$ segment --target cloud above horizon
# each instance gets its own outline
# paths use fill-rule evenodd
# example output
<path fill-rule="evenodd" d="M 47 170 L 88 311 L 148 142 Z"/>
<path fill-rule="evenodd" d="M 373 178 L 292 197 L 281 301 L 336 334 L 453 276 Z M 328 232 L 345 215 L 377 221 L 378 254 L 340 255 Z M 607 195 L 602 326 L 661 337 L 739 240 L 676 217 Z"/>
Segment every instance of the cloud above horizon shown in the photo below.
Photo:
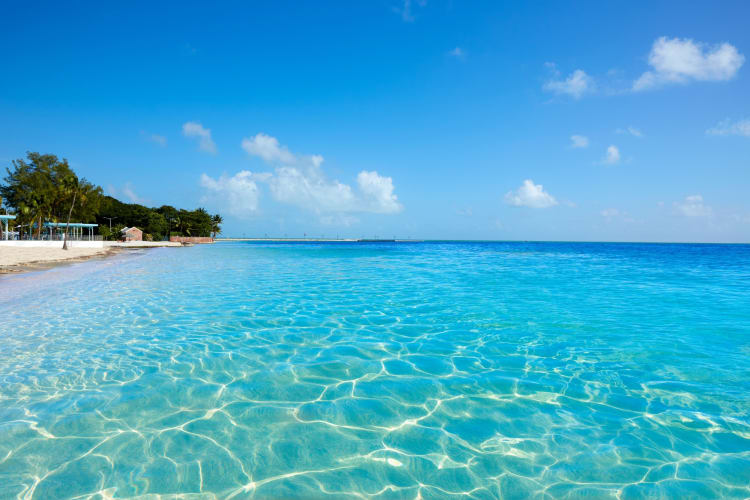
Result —
<path fill-rule="evenodd" d="M 504 196 L 505 203 L 512 206 L 536 208 L 548 208 L 559 204 L 553 196 L 546 192 L 541 184 L 535 184 L 530 178 L 522 182 L 524 183 L 515 191 L 510 191 Z"/>
<path fill-rule="evenodd" d="M 553 74 L 552 78 L 543 85 L 543 90 L 560 95 L 568 95 L 576 99 L 580 99 L 584 94 L 593 92 L 595 88 L 595 81 L 586 72 L 580 69 L 575 69 L 567 78 L 562 79 L 560 73 L 556 68 L 556 65 L 552 63 L 546 63 L 547 67 L 551 68 Z"/>
<path fill-rule="evenodd" d="M 609 165 L 613 165 L 619 163 L 621 158 L 621 155 L 618 147 L 614 145 L 610 145 L 607 149 L 604 157 L 601 162 L 602 164 Z"/>
<path fill-rule="evenodd" d="M 259 133 L 251 138 L 243 138 L 241 145 L 244 150 L 249 154 L 253 156 L 257 156 L 269 163 L 274 163 L 274 162 L 291 164 L 297 162 L 296 158 L 285 146 L 281 146 L 276 138 L 263 133 Z"/>
<path fill-rule="evenodd" d="M 259 209 L 260 190 L 256 182 L 257 178 L 251 171 L 243 170 L 231 177 L 223 175 L 216 179 L 212 178 L 205 173 L 201 175 L 200 184 L 205 190 L 205 195 L 201 198 L 201 202 L 223 207 L 231 215 L 242 218 L 254 215 Z"/>
<path fill-rule="evenodd" d="M 750 119 L 743 119 L 733 122 L 729 119 L 725 119 L 716 125 L 716 126 L 706 130 L 706 134 L 711 135 L 737 135 L 746 137 L 750 137 Z"/>
<path fill-rule="evenodd" d="M 587 148 L 589 145 L 589 141 L 588 137 L 580 135 L 573 135 L 570 137 L 571 141 L 571 148 Z"/>
<path fill-rule="evenodd" d="M 632 126 L 628 126 L 627 128 L 623 129 L 621 128 L 616 130 L 615 133 L 620 134 L 628 134 L 638 138 L 643 138 L 643 133 L 638 129 Z"/>
<path fill-rule="evenodd" d="M 293 205 L 319 215 L 322 222 L 330 224 L 339 223 L 347 225 L 357 220 L 352 217 L 343 215 L 354 213 L 396 214 L 402 211 L 403 207 L 396 196 L 392 178 L 380 175 L 377 171 L 360 171 L 356 179 L 356 188 L 336 180 L 329 180 L 322 169 L 324 158 L 319 155 L 301 155 L 293 153 L 273 136 L 262 133 L 242 140 L 242 147 L 249 155 L 254 156 L 275 167 L 273 172 L 253 173 L 245 169 L 230 177 L 223 175 L 216 180 L 204 173 L 201 177 L 201 185 L 207 192 L 206 200 L 225 205 L 232 216 L 245 217 L 253 215 L 259 211 L 260 184 L 266 185 L 273 199 L 278 202 Z"/>
<path fill-rule="evenodd" d="M 712 207 L 705 205 L 703 198 L 699 193 L 694 195 L 690 195 L 685 197 L 684 201 L 680 202 L 676 202 L 673 204 L 677 211 L 682 215 L 690 217 L 706 217 L 712 215 L 713 212 Z"/>
<path fill-rule="evenodd" d="M 577 69 L 564 78 L 555 64 L 550 62 L 544 64 L 552 73 L 552 77 L 543 84 L 543 90 L 560 95 L 568 95 L 578 100 L 585 95 L 600 91 L 605 94 L 617 95 L 654 89 L 673 84 L 685 84 L 695 81 L 707 81 L 711 82 L 728 81 L 735 77 L 745 61 L 745 56 L 734 46 L 726 42 L 712 45 L 687 38 L 670 38 L 663 36 L 655 40 L 648 55 L 649 70 L 644 72 L 631 83 L 615 77 L 617 70 L 610 70 L 607 74 L 596 79 L 582 69 Z M 637 137 L 641 137 L 637 133 L 633 133 Z"/>
<path fill-rule="evenodd" d="M 744 62 L 745 58 L 733 45 L 726 43 L 711 46 L 691 39 L 669 38 L 662 36 L 654 42 L 648 57 L 648 62 L 652 69 L 643 73 L 633 84 L 632 91 L 640 91 L 655 88 L 669 84 L 685 84 L 691 81 L 726 81 L 734 77 Z"/>
<path fill-rule="evenodd" d="M 135 191 L 133 184 L 129 180 L 120 190 L 111 184 L 107 186 L 106 193 L 110 196 L 123 199 L 129 203 L 134 203 L 145 204 L 150 203 L 148 199 L 140 197 Z"/>
<path fill-rule="evenodd" d="M 189 121 L 183 124 L 182 131 L 184 136 L 190 138 L 197 138 L 198 140 L 200 150 L 206 152 L 214 154 L 217 152 L 216 146 L 212 138 L 210 129 L 205 128 L 198 122 Z"/>
<path fill-rule="evenodd" d="M 164 147 L 167 145 L 167 137 L 157 134 L 149 134 L 142 130 L 141 129 L 140 135 L 146 140 Z"/>

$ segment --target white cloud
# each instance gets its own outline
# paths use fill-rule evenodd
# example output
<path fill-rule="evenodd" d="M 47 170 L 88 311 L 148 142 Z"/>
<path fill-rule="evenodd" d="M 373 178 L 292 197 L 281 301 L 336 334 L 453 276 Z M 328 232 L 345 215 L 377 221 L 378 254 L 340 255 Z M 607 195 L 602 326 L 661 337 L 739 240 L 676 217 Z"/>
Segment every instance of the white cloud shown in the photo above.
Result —
<path fill-rule="evenodd" d="M 212 178 L 204 173 L 201 177 L 200 183 L 202 187 L 206 189 L 206 195 L 201 199 L 201 203 L 209 203 L 224 208 L 232 215 L 239 217 L 246 217 L 254 214 L 258 211 L 260 191 L 255 181 L 264 178 L 263 174 L 259 176 L 247 170 L 243 170 L 231 177 L 223 175 L 216 179 Z"/>
<path fill-rule="evenodd" d="M 571 141 L 571 148 L 587 148 L 589 145 L 589 141 L 588 137 L 579 135 L 573 135 L 570 137 Z"/>
<path fill-rule="evenodd" d="M 603 164 L 612 165 L 619 163 L 621 157 L 619 149 L 615 145 L 611 145 L 606 149 L 606 154 L 602 162 Z"/>
<path fill-rule="evenodd" d="M 582 70 L 578 69 L 573 72 L 564 80 L 560 79 L 560 74 L 555 68 L 554 64 L 548 63 L 548 67 L 552 68 L 554 74 L 553 78 L 544 84 L 543 89 L 546 91 L 552 92 L 559 95 L 563 94 L 570 95 L 577 100 L 585 94 L 593 91 L 595 87 L 594 80 Z"/>
<path fill-rule="evenodd" d="M 156 134 L 151 134 L 150 139 L 151 141 L 156 143 L 162 146 L 166 146 L 167 142 L 167 137 Z"/>
<path fill-rule="evenodd" d="M 269 184 L 272 195 L 278 201 L 299 206 L 317 213 L 336 212 L 348 212 L 355 211 L 356 205 L 356 198 L 351 187 L 338 181 L 331 181 L 326 178 L 320 168 L 310 164 L 307 168 L 302 169 L 294 167 L 279 167 L 269 180 Z"/>
<path fill-rule="evenodd" d="M 643 73 L 633 84 L 633 91 L 639 91 L 657 87 L 671 83 L 685 84 L 693 80 L 698 81 L 725 81 L 733 78 L 746 59 L 735 47 L 727 43 L 713 46 L 687 39 L 660 37 L 653 44 L 648 61 L 653 70 Z"/>
<path fill-rule="evenodd" d="M 296 158 L 285 146 L 281 146 L 276 138 L 263 133 L 259 133 L 251 138 L 244 138 L 242 141 L 242 147 L 249 155 L 257 156 L 270 163 L 292 164 L 296 162 Z"/>
<path fill-rule="evenodd" d="M 298 206 L 319 214 L 362 212 L 392 214 L 400 212 L 403 208 L 397 199 L 391 177 L 380 176 L 376 171 L 361 171 L 357 177 L 358 192 L 349 185 L 335 180 L 328 180 L 319 165 L 312 164 L 305 167 L 279 167 L 267 181 L 273 197 L 278 201 Z"/>
<path fill-rule="evenodd" d="M 600 212 L 601 216 L 606 219 L 607 223 L 611 223 L 615 221 L 623 222 L 628 224 L 637 222 L 635 221 L 637 220 L 630 216 L 627 211 L 621 211 L 615 208 L 607 208 Z"/>
<path fill-rule="evenodd" d="M 633 136 L 638 138 L 642 138 L 643 137 L 643 133 L 638 129 L 632 126 L 628 126 L 628 127 L 624 129 L 621 128 L 614 131 L 618 134 L 629 134 Z"/>
<path fill-rule="evenodd" d="M 128 182 L 119 190 L 110 184 L 107 187 L 106 194 L 113 197 L 129 203 L 138 203 L 143 204 L 148 203 L 148 200 L 139 196 L 136 192 L 131 182 Z"/>
<path fill-rule="evenodd" d="M 714 127 L 707 130 L 706 133 L 710 135 L 738 135 L 748 137 L 750 137 L 750 119 L 745 119 L 737 121 L 733 123 L 728 119 L 721 122 Z"/>
<path fill-rule="evenodd" d="M 204 128 L 199 122 L 187 122 L 182 126 L 183 136 L 192 138 L 194 137 L 199 139 L 199 149 L 206 152 L 212 153 L 216 153 L 216 146 L 212 138 L 210 129 Z"/>
<path fill-rule="evenodd" d="M 401 7 L 394 7 L 393 10 L 401 16 L 403 21 L 408 22 L 414 22 L 414 17 L 412 11 L 412 7 L 413 5 L 412 0 L 401 0 Z M 427 0 L 417 0 L 413 3 L 420 7 L 424 7 L 427 3 Z"/>
<path fill-rule="evenodd" d="M 465 59 L 466 55 L 466 51 L 460 47 L 455 47 L 455 48 L 449 51 L 448 50 L 448 55 L 456 58 L 461 60 Z"/>
<path fill-rule="evenodd" d="M 376 213 L 382 213 L 391 214 L 400 212 L 404 207 L 398 202 L 397 196 L 393 193 L 394 189 L 392 178 L 381 176 L 375 171 L 361 171 L 357 177 L 357 183 L 362 195 L 362 199 L 367 210 Z"/>
<path fill-rule="evenodd" d="M 138 203 L 141 199 L 135 192 L 131 184 L 128 183 L 123 187 L 122 192 L 125 198 L 129 201 L 134 203 Z"/>
<path fill-rule="evenodd" d="M 157 144 L 163 147 L 167 145 L 167 137 L 157 134 L 147 134 L 145 131 L 141 130 L 140 133 L 142 137 L 146 140 Z"/>
<path fill-rule="evenodd" d="M 526 179 L 523 183 L 515 192 L 511 191 L 506 194 L 504 199 L 507 204 L 515 206 L 524 206 L 534 208 L 547 208 L 558 204 L 557 200 L 543 189 L 543 185 L 539 184 L 534 184 L 532 180 Z"/>
<path fill-rule="evenodd" d="M 387 214 L 396 214 L 404 208 L 398 201 L 392 179 L 381 175 L 374 171 L 361 171 L 357 177 L 357 188 L 336 180 L 329 180 L 322 169 L 323 157 L 319 155 L 300 155 L 292 153 L 274 137 L 261 133 L 242 140 L 242 147 L 248 154 L 259 157 L 275 167 L 274 172 L 256 173 L 243 171 L 230 178 L 223 176 L 215 180 L 205 174 L 201 177 L 201 185 L 215 196 L 213 201 L 224 201 L 233 215 L 250 215 L 257 211 L 260 194 L 260 183 L 267 185 L 273 198 L 278 202 L 294 205 L 320 215 L 322 222 L 329 224 L 348 225 L 358 220 L 346 214 L 361 212 Z"/>
<path fill-rule="evenodd" d="M 675 202 L 674 205 L 678 212 L 685 216 L 694 217 L 701 217 L 710 216 L 712 213 L 712 209 L 710 206 L 704 205 L 702 196 L 698 194 L 687 196 L 682 203 Z"/>

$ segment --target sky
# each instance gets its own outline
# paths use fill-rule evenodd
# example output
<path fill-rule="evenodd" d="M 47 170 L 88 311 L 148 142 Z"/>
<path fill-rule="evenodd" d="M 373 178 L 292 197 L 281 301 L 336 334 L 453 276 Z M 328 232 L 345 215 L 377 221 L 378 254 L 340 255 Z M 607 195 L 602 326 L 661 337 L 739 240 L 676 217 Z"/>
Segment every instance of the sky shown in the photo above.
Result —
<path fill-rule="evenodd" d="M 304 236 L 445 239 L 750 242 L 750 2 L 517 2 L 434 0 L 283 2 L 6 2 L 0 21 L 0 165 L 5 167 L 31 150 L 65 157 L 77 172 L 119 199 L 151 206 L 202 207 L 224 216 L 224 236 Z"/>

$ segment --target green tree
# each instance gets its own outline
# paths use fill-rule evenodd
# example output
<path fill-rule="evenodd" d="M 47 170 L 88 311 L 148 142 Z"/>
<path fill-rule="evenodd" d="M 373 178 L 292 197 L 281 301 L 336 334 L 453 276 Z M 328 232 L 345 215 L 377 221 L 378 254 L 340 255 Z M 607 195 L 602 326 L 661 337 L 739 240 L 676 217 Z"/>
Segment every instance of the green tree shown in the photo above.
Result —
<path fill-rule="evenodd" d="M 223 223 L 223 219 L 221 215 L 216 214 L 211 217 L 212 228 L 211 228 L 212 238 L 216 238 L 217 235 L 221 233 L 221 229 L 220 225 Z"/>
<path fill-rule="evenodd" d="M 112 227 L 112 229 L 109 238 L 110 240 L 115 241 L 122 239 L 122 231 L 126 226 L 123 224 L 117 224 Z"/>
<path fill-rule="evenodd" d="M 68 212 L 63 244 L 63 249 L 68 251 L 67 240 L 71 216 L 75 206 L 76 200 L 78 196 L 78 178 L 74 175 L 70 175 L 63 180 L 58 188 L 63 193 L 68 193 L 72 191 L 73 195 L 70 208 Z"/>
<path fill-rule="evenodd" d="M 99 234 L 108 239 L 120 239 L 120 233 L 109 226 L 112 221 L 120 227 L 137 227 L 159 240 L 173 232 L 187 236 L 210 236 L 220 233 L 221 215 L 211 216 L 203 207 L 192 211 L 179 209 L 166 205 L 156 208 L 149 208 L 139 204 L 122 202 L 110 196 L 103 195 L 101 188 L 76 175 L 65 159 L 59 160 L 56 156 L 29 152 L 25 159 L 14 160 L 11 168 L 6 168 L 7 174 L 0 186 L 0 196 L 4 201 L 6 207 L 13 209 L 17 217 L 16 221 L 17 227 L 26 229 L 29 233 L 36 228 L 36 237 L 40 236 L 45 221 L 60 223 L 66 222 L 66 239 L 70 221 L 95 222 L 99 225 Z"/>
<path fill-rule="evenodd" d="M 101 188 L 77 177 L 65 159 L 60 160 L 54 155 L 28 152 L 26 159 L 19 159 L 12 162 L 13 169 L 6 168 L 7 175 L 0 186 L 0 194 L 5 200 L 5 204 L 15 210 L 18 224 L 31 232 L 36 228 L 36 237 L 39 238 L 45 221 L 60 222 L 73 216 L 84 222 L 93 220 L 98 210 L 101 196 Z"/>
<path fill-rule="evenodd" d="M 28 152 L 27 160 L 21 159 L 12 161 L 13 169 L 6 168 L 7 174 L 2 185 L 0 185 L 0 193 L 5 199 L 7 205 L 15 209 L 17 213 L 17 222 L 21 225 L 28 228 L 30 234 L 36 224 L 37 238 L 41 233 L 43 221 L 48 218 L 56 205 L 58 193 L 53 180 L 53 167 L 57 166 L 61 170 L 65 168 L 69 169 L 66 160 L 59 161 L 56 156 Z"/>
<path fill-rule="evenodd" d="M 198 208 L 192 213 L 195 235 L 202 237 L 207 237 L 211 236 L 213 225 L 212 216 L 203 208 Z"/>
<path fill-rule="evenodd" d="M 151 235 L 153 239 L 161 240 L 168 230 L 168 224 L 164 216 L 160 213 L 154 210 L 151 210 L 148 215 L 148 222 L 143 229 L 144 233 L 147 233 Z"/>
<path fill-rule="evenodd" d="M 163 216 L 167 224 L 166 238 L 169 239 L 173 230 L 176 231 L 178 226 L 179 218 L 179 212 L 175 207 L 164 205 L 155 210 Z"/>
<path fill-rule="evenodd" d="M 190 212 L 186 210 L 179 210 L 177 225 L 178 231 L 184 236 L 193 236 L 194 223 Z"/>

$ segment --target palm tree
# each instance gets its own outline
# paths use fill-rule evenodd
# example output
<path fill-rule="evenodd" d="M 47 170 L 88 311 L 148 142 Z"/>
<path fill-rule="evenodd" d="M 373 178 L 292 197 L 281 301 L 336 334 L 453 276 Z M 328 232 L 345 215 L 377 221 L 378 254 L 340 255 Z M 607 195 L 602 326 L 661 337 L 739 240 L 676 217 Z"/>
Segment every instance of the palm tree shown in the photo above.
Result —
<path fill-rule="evenodd" d="M 30 194 L 19 204 L 20 212 L 23 218 L 22 220 L 28 223 L 28 231 L 30 235 L 33 235 L 34 225 L 37 224 L 37 231 L 36 238 L 40 239 L 43 220 L 49 211 L 44 202 L 45 196 L 43 195 L 41 190 L 36 190 Z"/>
<path fill-rule="evenodd" d="M 89 205 L 98 205 L 102 192 L 101 188 L 86 181 L 86 179 L 80 179 L 70 170 L 58 179 L 57 192 L 55 198 L 55 203 L 62 205 L 69 199 L 72 192 L 72 200 L 67 215 L 67 221 L 65 227 L 63 249 L 68 250 L 67 241 L 71 217 L 77 206 L 77 217 L 85 219 L 91 216 L 93 212 L 97 212 L 98 206 L 86 206 Z M 50 217 L 57 221 L 57 213 L 51 213 Z"/>
<path fill-rule="evenodd" d="M 183 213 L 182 209 L 177 222 L 177 226 L 180 233 L 184 236 L 191 236 L 193 225 L 189 215 Z"/>
<path fill-rule="evenodd" d="M 220 214 L 216 214 L 211 217 L 211 224 L 212 238 L 216 238 L 217 235 L 221 233 L 221 229 L 220 225 L 223 223 L 223 219 Z"/>
<path fill-rule="evenodd" d="M 65 177 L 59 188 L 64 199 L 66 193 L 73 192 L 73 196 L 70 208 L 68 213 L 64 236 L 63 250 L 68 250 L 67 242 L 70 220 L 72 213 L 74 209 L 78 192 L 78 179 L 74 174 Z"/>

